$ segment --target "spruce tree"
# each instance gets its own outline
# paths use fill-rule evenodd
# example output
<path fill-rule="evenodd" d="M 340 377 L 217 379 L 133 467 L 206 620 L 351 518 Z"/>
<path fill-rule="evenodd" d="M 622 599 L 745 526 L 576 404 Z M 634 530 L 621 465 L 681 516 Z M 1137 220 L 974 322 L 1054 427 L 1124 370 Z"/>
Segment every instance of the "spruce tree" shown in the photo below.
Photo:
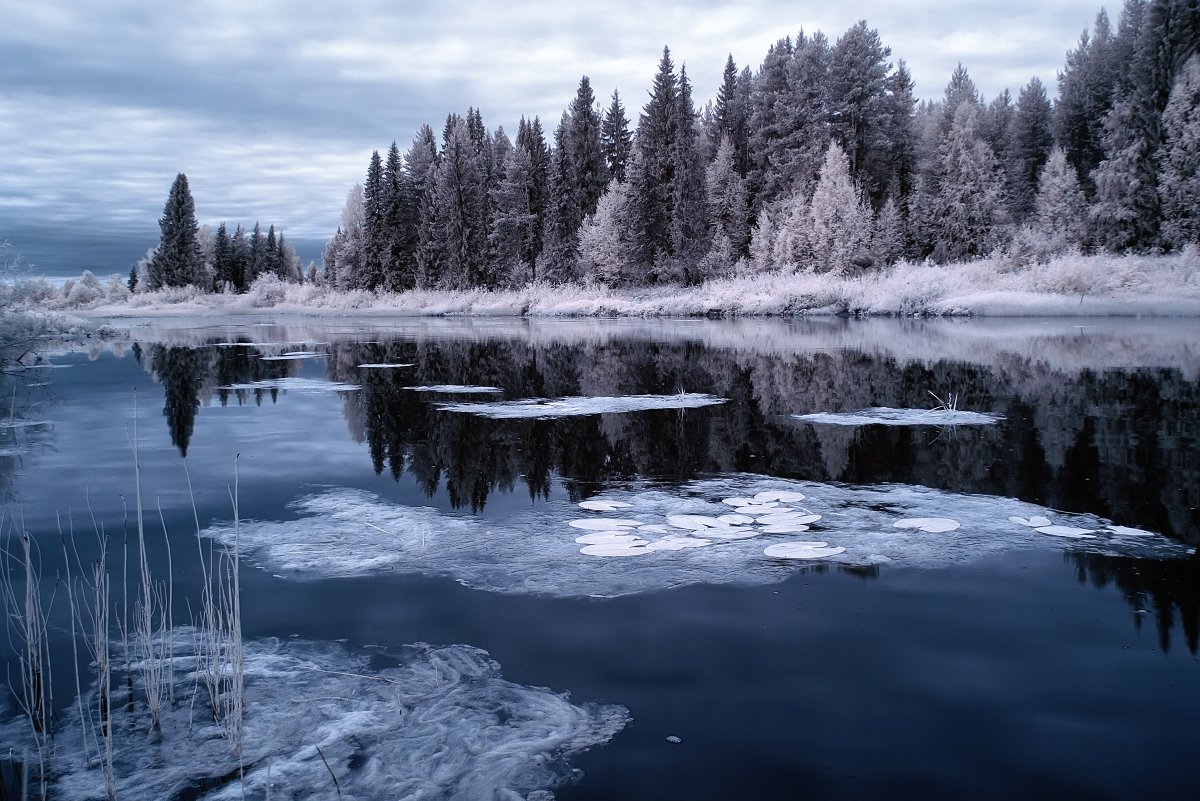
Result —
<path fill-rule="evenodd" d="M 871 261 L 869 253 L 872 229 L 871 213 L 853 180 L 848 158 L 836 142 L 831 142 L 827 150 L 816 188 L 809 206 L 808 219 L 809 269 L 819 272 L 830 272 L 845 274 L 869 265 Z"/>
<path fill-rule="evenodd" d="M 388 248 L 388 237 L 386 229 L 386 210 L 387 198 L 385 189 L 383 164 L 379 153 L 376 149 L 372 153 L 363 190 L 364 214 L 364 260 L 362 273 L 358 278 L 358 289 L 375 290 L 382 286 L 384 275 L 384 261 Z"/>
<path fill-rule="evenodd" d="M 609 181 L 609 172 L 602 139 L 602 127 L 589 79 L 586 75 L 581 78 L 576 95 L 570 107 L 566 141 L 581 214 L 578 219 L 594 212 L 598 201 Z"/>
<path fill-rule="evenodd" d="M 488 285 L 484 274 L 487 243 L 484 210 L 486 190 L 481 158 L 466 123 L 460 119 L 454 122 L 440 160 L 434 198 L 435 245 L 438 250 L 440 272 L 437 285 L 450 289 L 462 289 Z"/>
<path fill-rule="evenodd" d="M 988 254 L 997 243 L 996 230 L 1001 211 L 1001 181 L 995 158 L 988 144 L 980 137 L 978 127 L 979 107 L 966 98 L 959 105 L 951 128 L 941 149 L 941 161 L 934 223 L 933 256 L 938 262 L 972 258 Z"/>
<path fill-rule="evenodd" d="M 198 239 L 198 227 L 195 215 L 194 203 L 185 174 L 179 173 L 173 183 L 160 222 L 160 243 L 148 266 L 147 281 L 149 289 L 154 290 L 164 287 L 179 287 L 195 284 L 201 279 L 202 263 Z"/>
<path fill-rule="evenodd" d="M 1058 98 L 1054 110 L 1055 140 L 1063 147 L 1068 159 L 1080 176 L 1086 192 L 1091 193 L 1090 175 L 1103 158 L 1103 120 L 1112 106 L 1116 72 L 1129 66 L 1118 64 L 1111 25 L 1106 12 L 1102 9 L 1097 16 L 1091 33 L 1084 31 L 1076 48 L 1068 52 L 1065 65 L 1058 77 Z"/>
<path fill-rule="evenodd" d="M 749 201 L 744 179 L 737 172 L 735 144 L 722 137 L 718 146 L 716 156 L 706 171 L 706 191 L 709 229 L 714 240 L 725 239 L 735 260 L 747 254 L 749 241 Z"/>
<path fill-rule="evenodd" d="M 214 243 L 213 266 L 213 289 L 219 292 L 233 286 L 233 256 L 232 247 L 225 223 L 221 222 L 218 227 Z"/>
<path fill-rule="evenodd" d="M 1039 178 L 1053 144 L 1052 109 L 1043 84 L 1035 76 L 1021 91 L 1007 132 L 1008 158 L 1003 160 L 1006 170 L 1007 192 L 1011 211 L 1015 220 L 1022 221 L 1033 209 Z"/>
<path fill-rule="evenodd" d="M 654 279 L 653 268 L 671 258 L 671 221 L 673 217 L 673 198 L 671 190 L 675 166 L 672 151 L 677 136 L 678 112 L 678 81 L 668 47 L 664 47 L 663 54 L 650 93 L 650 97 L 641 114 L 635 141 L 636 169 L 630 175 L 630 191 L 627 235 L 635 261 L 649 279 Z M 664 275 L 662 280 L 669 280 L 670 276 Z"/>
<path fill-rule="evenodd" d="M 679 264 L 676 278 L 688 284 L 697 283 L 703 278 L 697 272 L 698 261 L 706 254 L 709 245 L 704 161 L 700 151 L 700 142 L 690 82 L 685 67 L 681 67 L 675 107 L 675 138 L 669 155 L 673 162 L 672 179 L 670 190 L 672 199 L 672 218 L 670 224 L 671 254 Z"/>
<path fill-rule="evenodd" d="M 564 113 L 563 118 L 555 133 L 555 146 L 551 156 L 550 202 L 546 218 L 544 245 L 540 263 L 541 278 L 554 283 L 565 283 L 577 278 L 574 271 L 578 248 L 578 232 L 583 219 L 581 196 L 582 190 L 575 174 L 568 137 L 569 115 Z"/>
<path fill-rule="evenodd" d="M 601 132 L 603 149 L 610 176 L 619 182 L 624 182 L 626 178 L 626 167 L 630 158 L 632 146 L 632 135 L 628 128 L 629 122 L 625 115 L 625 110 L 620 100 L 619 93 L 614 90 L 610 104 L 604 116 Z"/>
<path fill-rule="evenodd" d="M 1074 169 L 1070 164 L 1063 149 L 1055 146 L 1050 153 L 1040 175 L 1032 218 L 1033 228 L 1040 240 L 1039 247 L 1048 255 L 1064 252 L 1072 247 L 1081 247 L 1087 240 L 1087 203 Z"/>
<path fill-rule="evenodd" d="M 855 24 L 837 41 L 830 55 L 827 83 L 828 107 L 832 135 L 840 144 L 848 159 L 852 178 L 869 198 L 882 202 L 893 175 L 889 126 L 892 109 L 889 96 L 890 49 L 882 44 L 877 31 L 869 28 L 864 20 Z"/>

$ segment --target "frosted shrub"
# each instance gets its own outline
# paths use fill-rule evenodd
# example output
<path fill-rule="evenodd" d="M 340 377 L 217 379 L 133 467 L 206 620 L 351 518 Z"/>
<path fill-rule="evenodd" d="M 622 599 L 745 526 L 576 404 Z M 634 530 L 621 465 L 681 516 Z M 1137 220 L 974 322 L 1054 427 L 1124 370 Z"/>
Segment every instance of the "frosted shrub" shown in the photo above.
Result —
<path fill-rule="evenodd" d="M 124 277 L 119 274 L 115 273 L 110 275 L 105 290 L 105 300 L 112 303 L 118 303 L 126 301 L 129 297 L 131 293 Z"/>
<path fill-rule="evenodd" d="M 286 287 L 277 276 L 271 273 L 266 273 L 257 278 L 247 293 L 252 306 L 256 308 L 269 308 L 277 305 L 285 300 L 286 294 Z"/>
<path fill-rule="evenodd" d="M 99 281 L 93 273 L 85 270 L 79 280 L 66 282 L 63 287 L 63 297 L 69 307 L 81 307 L 93 305 L 104 298 L 104 290 Z"/>

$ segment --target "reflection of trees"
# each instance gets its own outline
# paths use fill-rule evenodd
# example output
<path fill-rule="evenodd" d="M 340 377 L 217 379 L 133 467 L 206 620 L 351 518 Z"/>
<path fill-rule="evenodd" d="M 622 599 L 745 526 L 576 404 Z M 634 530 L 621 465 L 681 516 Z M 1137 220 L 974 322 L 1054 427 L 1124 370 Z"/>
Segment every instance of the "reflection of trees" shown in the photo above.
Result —
<path fill-rule="evenodd" d="M 197 348 L 168 346 L 153 344 L 149 351 L 149 361 L 153 376 L 164 387 L 164 402 L 163 415 L 167 420 L 172 443 L 178 447 L 182 456 L 186 456 L 200 404 L 201 393 L 210 374 L 210 359 L 211 351 Z"/>
<path fill-rule="evenodd" d="M 1121 591 L 1125 600 L 1133 608 L 1135 625 L 1140 629 L 1144 615 L 1153 614 L 1161 650 L 1167 653 L 1171 644 L 1171 633 L 1178 619 L 1188 649 L 1194 656 L 1200 649 L 1200 559 L 1195 557 L 1184 560 L 1158 560 L 1076 553 L 1070 553 L 1066 557 L 1075 568 L 1080 583 L 1088 582 L 1100 589 L 1112 584 Z"/>

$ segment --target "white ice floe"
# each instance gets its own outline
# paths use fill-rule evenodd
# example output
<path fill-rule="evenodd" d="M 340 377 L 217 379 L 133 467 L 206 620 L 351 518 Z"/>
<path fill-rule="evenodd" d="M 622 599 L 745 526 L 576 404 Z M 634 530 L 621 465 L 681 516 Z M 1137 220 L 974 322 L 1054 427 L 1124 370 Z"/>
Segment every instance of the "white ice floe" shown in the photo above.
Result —
<path fill-rule="evenodd" d="M 587 518 L 568 521 L 568 525 L 580 529 L 598 531 L 609 531 L 630 528 L 635 528 L 642 525 L 644 521 L 628 518 Z"/>
<path fill-rule="evenodd" d="M 797 415 L 792 415 L 793 419 L 816 424 L 851 426 L 875 425 L 896 426 L 934 426 L 987 425 L 994 424 L 1004 419 L 1002 416 L 975 412 L 946 409 L 929 410 L 880 407 L 873 407 L 866 409 L 842 413 L 825 412 Z"/>
<path fill-rule="evenodd" d="M 499 394 L 503 391 L 499 388 L 489 386 L 461 385 L 446 384 L 442 385 L 437 385 L 406 387 L 409 391 L 451 394 Z"/>
<path fill-rule="evenodd" d="M 327 354 L 311 351 L 295 351 L 274 355 L 261 356 L 260 359 L 264 361 L 279 361 L 302 360 L 326 357 Z"/>
<path fill-rule="evenodd" d="M 649 541 L 634 535 L 622 533 L 615 531 L 598 531 L 593 533 L 577 536 L 574 541 L 578 544 L 589 545 L 612 544 L 647 544 Z"/>
<path fill-rule="evenodd" d="M 164 705 L 161 737 L 151 738 L 141 703 L 134 712 L 114 703 L 114 769 L 116 798 L 178 799 L 183 789 L 197 791 L 185 797 L 214 801 L 267 798 L 334 797 L 329 765 L 337 772 L 338 796 L 346 801 L 384 801 L 388 799 L 509 799 L 542 797 L 578 775 L 567 762 L 574 755 L 608 741 L 629 722 L 628 710 L 614 705 L 573 702 L 565 693 L 509 682 L 486 652 L 466 645 L 435 647 L 419 643 L 394 652 L 354 653 L 339 645 L 303 642 L 249 641 L 245 643 L 244 775 L 239 777 L 237 753 L 205 710 L 209 703 L 195 679 L 194 633 L 183 629 L 174 637 L 174 658 L 167 667 L 180 703 Z M 80 801 L 107 797 L 95 742 L 82 743 L 78 720 L 66 720 L 55 734 L 53 798 Z M 28 723 L 0 726 L 3 741 L 11 746 L 23 743 Z M 66 704 L 64 715 L 74 715 L 75 704 Z"/>
<path fill-rule="evenodd" d="M 1042 534 L 1058 537 L 1073 539 L 1091 539 L 1095 537 L 1093 530 L 1067 526 L 1057 525 L 1038 526 L 1035 530 Z"/>
<path fill-rule="evenodd" d="M 793 524 L 806 525 L 817 522 L 821 519 L 820 515 L 811 514 L 803 512 L 788 512 L 774 511 L 772 513 L 760 516 L 756 519 L 759 524 L 769 526 L 787 524 Z"/>
<path fill-rule="evenodd" d="M 904 529 L 916 529 L 920 531 L 931 533 L 942 533 L 954 531 L 960 528 L 960 523 L 954 519 L 934 517 L 936 518 L 917 518 L 903 519 L 893 523 L 893 528 Z"/>
<path fill-rule="evenodd" d="M 827 547 L 828 543 L 820 542 L 797 542 L 793 543 L 782 543 L 769 546 L 762 551 L 765 555 L 775 558 L 808 560 L 829 558 L 844 553 L 846 549 L 842 547 Z"/>
<path fill-rule="evenodd" d="M 591 511 L 600 511 L 607 512 L 633 506 L 627 502 L 600 500 L 587 500 L 578 503 L 578 507 Z"/>
<path fill-rule="evenodd" d="M 676 528 L 694 530 L 702 530 L 710 528 L 728 528 L 729 524 L 718 519 L 720 518 L 703 515 L 671 514 L 666 517 L 667 522 Z"/>
<path fill-rule="evenodd" d="M 275 574 L 294 579 L 398 573 L 448 576 L 468 586 L 495 592 L 573 597 L 610 597 L 694 584 L 758 584 L 778 581 L 790 575 L 789 563 L 764 557 L 762 539 L 801 532 L 768 533 L 768 525 L 730 525 L 718 518 L 730 510 L 724 499 L 753 497 L 758 491 L 783 490 L 805 494 L 805 505 L 821 517 L 813 536 L 845 551 L 827 557 L 838 564 L 860 566 L 888 562 L 911 567 L 940 567 L 1018 550 L 1059 549 L 1140 557 L 1185 558 L 1186 547 L 1161 535 L 1126 536 L 1108 529 L 1108 522 L 1091 515 L 1068 515 L 1010 498 L 952 493 L 910 485 L 851 486 L 782 480 L 744 473 L 668 486 L 631 487 L 596 498 L 635 504 L 636 518 L 584 517 L 589 525 L 608 518 L 594 529 L 568 525 L 581 510 L 566 498 L 538 504 L 499 519 L 402 505 L 361 490 L 333 489 L 297 498 L 285 521 L 242 521 L 239 534 L 246 558 Z M 638 559 L 596 558 L 581 554 L 575 537 L 588 533 L 635 537 L 647 542 Z M 933 535 L 897 536 L 896 520 L 942 518 L 960 523 L 960 528 Z M 1055 538 L 1009 519 L 1053 518 L 1056 524 L 1095 532 L 1091 538 Z M 716 520 L 720 525 L 668 529 L 669 514 Z M 665 541 L 673 536 L 709 540 L 710 545 L 677 550 Z M 233 525 L 218 525 L 204 533 L 224 542 L 233 542 Z"/>
<path fill-rule="evenodd" d="M 418 366 L 414 363 L 364 363 L 357 366 L 361 369 L 390 369 L 409 368 Z"/>
<path fill-rule="evenodd" d="M 642 395 L 607 397 L 568 397 L 553 399 L 527 399 L 488 403 L 440 403 L 437 407 L 444 411 L 473 414 L 493 419 L 533 419 L 603 414 L 624 413 L 653 410 L 697 408 L 725 403 L 726 399 L 698 393 L 682 393 L 669 395 Z"/>
<path fill-rule="evenodd" d="M 299 377 L 285 377 L 283 378 L 262 380 L 249 383 L 238 383 L 220 386 L 222 390 L 260 390 L 279 389 L 300 392 L 345 392 L 361 390 L 361 385 Z"/>
<path fill-rule="evenodd" d="M 1033 516 L 1029 518 L 1025 518 L 1017 516 L 1013 516 L 1008 519 L 1012 522 L 1027 526 L 1034 528 L 1048 526 L 1053 523 L 1049 518 L 1042 516 Z"/>
<path fill-rule="evenodd" d="M 725 524 L 736 525 L 750 524 L 755 522 L 755 518 L 742 514 L 724 514 L 719 516 L 715 519 Z"/>
<path fill-rule="evenodd" d="M 580 549 L 580 553 L 591 556 L 612 557 L 628 557 L 649 555 L 655 551 L 647 546 L 651 544 L 645 540 L 637 543 L 615 543 L 587 545 Z"/>
<path fill-rule="evenodd" d="M 794 523 L 790 524 L 777 524 L 765 526 L 758 530 L 764 534 L 782 534 L 801 533 L 809 530 L 809 526 L 804 524 Z"/>
<path fill-rule="evenodd" d="M 758 503 L 768 503 L 772 502 L 793 503 L 805 500 L 805 495 L 799 492 L 781 491 L 776 490 L 756 493 L 753 500 Z"/>

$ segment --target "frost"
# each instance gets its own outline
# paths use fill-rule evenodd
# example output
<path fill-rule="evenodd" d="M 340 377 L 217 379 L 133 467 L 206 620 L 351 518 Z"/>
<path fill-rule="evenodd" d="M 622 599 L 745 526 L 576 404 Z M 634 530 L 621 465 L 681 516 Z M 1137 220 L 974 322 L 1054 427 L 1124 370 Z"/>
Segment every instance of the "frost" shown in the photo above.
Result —
<path fill-rule="evenodd" d="M 874 425 L 897 426 L 932 426 L 987 425 L 996 423 L 1005 418 L 997 415 L 947 409 L 927 410 L 874 407 L 857 411 L 838 413 L 823 412 L 799 415 L 791 415 L 793 419 L 819 424 L 850 426 Z"/>
<path fill-rule="evenodd" d="M 326 761 L 336 769 L 340 797 L 348 801 L 396 799 L 523 798 L 551 790 L 574 774 L 566 762 L 572 755 L 608 741 L 628 723 L 628 711 L 617 705 L 573 704 L 564 693 L 507 682 L 486 652 L 469 646 L 408 646 L 400 653 L 353 654 L 339 646 L 303 642 L 253 641 L 245 643 L 246 690 L 244 784 L 237 779 L 237 759 L 215 723 L 202 713 L 206 700 L 189 701 L 195 689 L 192 634 L 183 630 L 176 638 L 173 668 L 178 703 L 167 710 L 160 742 L 149 740 L 144 721 L 130 720 L 123 707 L 115 707 L 117 798 L 201 798 L 212 801 L 252 798 L 335 797 Z M 71 801 L 106 797 L 100 768 L 86 769 L 77 720 L 64 726 L 55 738 L 59 767 L 50 796 Z M 196 789 L 206 784 L 213 788 L 204 794 L 179 795 L 181 788 Z"/>
<path fill-rule="evenodd" d="M 914 528 L 923 532 L 936 533 L 942 533 L 957 530 L 960 526 L 959 522 L 949 518 L 912 518 L 898 521 L 893 524 L 894 528 L 905 529 Z"/>
<path fill-rule="evenodd" d="M 438 408 L 444 411 L 473 414 L 493 419 L 555 418 L 573 416 L 635 412 L 652 410 L 697 408 L 725 403 L 726 399 L 698 393 L 682 393 L 670 395 L 640 395 L 609 397 L 567 397 L 555 399 L 527 399 L 489 403 L 439 403 Z"/>
<path fill-rule="evenodd" d="M 429 392 L 451 394 L 499 394 L 503 391 L 497 387 L 468 385 L 432 385 L 430 386 L 424 386 L 406 387 L 409 391 L 424 392 Z"/>
<path fill-rule="evenodd" d="M 357 391 L 361 389 L 361 385 L 298 377 L 285 377 L 283 378 L 262 380 L 249 383 L 241 383 L 222 385 L 219 389 L 230 390 L 260 390 L 279 389 L 300 392 L 344 392 Z"/>
<path fill-rule="evenodd" d="M 607 492 L 594 500 L 632 503 L 638 514 L 626 518 L 578 517 L 579 507 L 565 498 L 532 505 L 502 519 L 396 504 L 359 489 L 333 489 L 297 498 L 286 521 L 242 521 L 241 542 L 247 558 L 275 574 L 294 579 L 397 573 L 449 576 L 468 586 L 495 592 L 573 597 L 611 597 L 694 584 L 764 584 L 782 580 L 793 572 L 787 563 L 764 557 L 762 538 L 797 533 L 761 523 L 737 524 L 719 519 L 730 510 L 729 498 L 751 498 L 758 492 L 781 490 L 803 494 L 806 509 L 777 505 L 766 512 L 799 516 L 777 526 L 813 526 L 811 536 L 845 551 L 827 556 L 839 564 L 861 566 L 890 562 L 909 567 L 941 567 L 1010 551 L 1058 549 L 1139 557 L 1182 558 L 1186 547 L 1161 535 L 1129 536 L 1108 529 L 1109 522 L 1091 515 L 1067 515 L 1009 498 L 951 493 L 912 485 L 847 486 L 733 474 L 671 486 L 633 486 Z M 638 559 L 594 558 L 579 551 L 589 545 L 629 545 L 627 540 L 576 541 L 576 537 L 592 533 L 640 539 Z M 896 521 L 932 518 L 954 520 L 961 527 L 932 536 L 897 536 Z M 1026 521 L 1041 518 L 1096 534 L 1088 539 L 1058 539 L 1009 521 L 1016 516 Z M 208 529 L 206 535 L 232 543 L 234 528 L 225 524 Z M 704 539 L 709 545 L 678 548 L 679 539 Z M 686 519 L 690 525 L 681 530 L 670 526 L 668 515 Z"/>
<path fill-rule="evenodd" d="M 416 363 L 368 363 L 357 365 L 361 369 L 386 369 L 407 368 L 416 367 Z"/>

